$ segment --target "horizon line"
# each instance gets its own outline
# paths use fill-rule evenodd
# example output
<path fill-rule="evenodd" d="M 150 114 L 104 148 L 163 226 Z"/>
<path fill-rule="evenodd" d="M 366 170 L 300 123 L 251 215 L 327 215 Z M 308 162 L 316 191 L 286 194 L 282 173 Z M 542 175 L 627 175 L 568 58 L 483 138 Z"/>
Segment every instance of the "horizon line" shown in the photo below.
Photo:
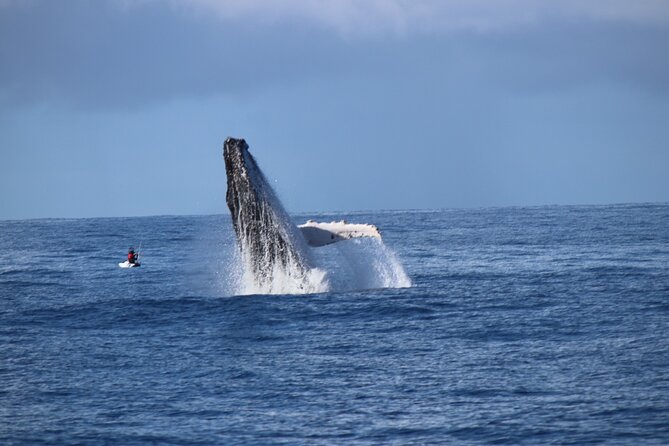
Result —
<path fill-rule="evenodd" d="M 288 212 L 289 216 L 293 217 L 308 214 L 324 214 L 328 215 L 335 214 L 355 214 L 378 213 L 411 212 L 419 212 L 423 213 L 432 212 L 466 210 L 503 209 L 507 209 L 561 207 L 598 207 L 643 206 L 660 206 L 669 205 L 669 201 L 647 201 L 643 202 L 623 202 L 570 204 L 558 203 L 544 204 L 510 205 L 467 206 L 451 207 L 425 208 L 396 208 L 356 210 L 331 210 Z M 97 219 L 116 219 L 139 218 L 174 217 L 194 217 L 229 216 L 230 212 L 227 209 L 225 212 L 217 213 L 154 214 L 121 216 L 82 216 L 40 217 L 12 218 L 0 218 L 0 222 L 4 223 L 45 220 L 74 220 Z"/>

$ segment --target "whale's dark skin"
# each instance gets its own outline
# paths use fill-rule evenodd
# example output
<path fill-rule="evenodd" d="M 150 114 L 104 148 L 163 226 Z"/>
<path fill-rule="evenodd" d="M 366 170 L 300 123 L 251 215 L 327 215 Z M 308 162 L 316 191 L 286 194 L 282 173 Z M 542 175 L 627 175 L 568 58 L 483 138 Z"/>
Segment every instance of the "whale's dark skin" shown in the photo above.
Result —
<path fill-rule="evenodd" d="M 237 240 L 244 259 L 251 268 L 257 282 L 271 284 L 278 266 L 284 271 L 289 269 L 297 274 L 304 274 L 308 267 L 305 251 L 305 241 L 291 221 L 248 149 L 248 145 L 244 139 L 227 138 L 224 144 L 224 154 L 227 178 L 227 186 L 226 201 L 230 211 Z"/>

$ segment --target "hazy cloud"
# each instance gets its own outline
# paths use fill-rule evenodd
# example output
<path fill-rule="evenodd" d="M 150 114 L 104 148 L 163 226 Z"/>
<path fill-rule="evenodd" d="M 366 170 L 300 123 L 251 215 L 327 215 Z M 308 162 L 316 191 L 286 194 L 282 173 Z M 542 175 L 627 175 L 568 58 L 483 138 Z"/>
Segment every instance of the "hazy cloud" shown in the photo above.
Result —
<path fill-rule="evenodd" d="M 119 9 L 127 12 L 153 5 L 167 6 L 175 11 L 196 16 L 215 17 L 226 22 L 243 21 L 258 25 L 274 25 L 288 22 L 298 26 L 326 29 L 347 37 L 393 33 L 402 34 L 414 34 L 468 30 L 481 31 L 497 31 L 522 26 L 530 26 L 548 22 L 598 21 L 637 24 L 669 25 L 669 0 L 567 0 L 552 1 L 538 0 L 188 0 L 110 0 Z M 42 7 L 51 2 L 36 0 L 0 0 L 0 8 L 18 4 Z"/>
<path fill-rule="evenodd" d="M 82 108 L 114 108 L 141 107 L 178 98 L 208 97 L 212 95 L 238 95 L 286 85 L 300 85 L 311 80 L 361 78 L 374 82 L 384 80 L 402 85 L 427 81 L 440 89 L 466 85 L 473 89 L 551 90 L 598 83 L 624 83 L 655 92 L 667 93 L 669 73 L 669 26 L 663 26 L 669 2 L 574 1 L 544 2 L 526 0 L 468 1 L 341 0 L 337 2 L 248 0 L 193 0 L 185 3 L 172 0 L 43 1 L 31 0 L 0 0 L 0 112 L 15 105 L 55 101 Z M 376 36 L 400 32 L 401 38 L 357 38 L 359 31 Z M 470 31 L 474 29 L 497 29 L 492 33 Z M 515 26 L 540 22 L 542 26 Z"/>
<path fill-rule="evenodd" d="M 585 20 L 663 24 L 669 23 L 669 3 L 665 0 L 564 0 L 556 1 L 534 0 L 300 0 L 192 0 L 186 3 L 175 0 L 118 0 L 126 7 L 151 1 L 168 3 L 174 8 L 214 14 L 224 20 L 247 20 L 259 23 L 274 23 L 286 21 L 315 24 L 347 36 L 382 32 L 417 33 L 462 30 L 488 31 L 526 25 L 535 25 L 543 22 L 564 20 L 571 21 Z"/>

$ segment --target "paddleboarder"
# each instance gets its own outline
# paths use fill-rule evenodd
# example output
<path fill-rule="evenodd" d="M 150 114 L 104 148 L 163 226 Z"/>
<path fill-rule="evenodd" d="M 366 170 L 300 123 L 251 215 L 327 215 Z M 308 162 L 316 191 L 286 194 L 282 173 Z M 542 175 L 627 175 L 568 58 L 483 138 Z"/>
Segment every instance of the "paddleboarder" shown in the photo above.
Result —
<path fill-rule="evenodd" d="M 134 247 L 130 247 L 128 253 L 127 259 L 129 264 L 135 264 L 137 261 L 138 256 L 137 255 L 134 251 Z"/>

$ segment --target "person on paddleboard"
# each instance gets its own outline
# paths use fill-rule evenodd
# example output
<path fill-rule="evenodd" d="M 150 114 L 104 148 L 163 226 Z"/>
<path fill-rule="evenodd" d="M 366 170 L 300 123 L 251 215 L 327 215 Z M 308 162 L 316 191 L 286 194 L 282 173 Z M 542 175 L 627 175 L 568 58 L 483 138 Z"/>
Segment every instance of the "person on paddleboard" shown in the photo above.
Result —
<path fill-rule="evenodd" d="M 133 264 L 136 263 L 137 259 L 137 255 L 134 251 L 134 247 L 130 247 L 128 252 L 128 256 L 127 258 L 129 263 Z"/>

